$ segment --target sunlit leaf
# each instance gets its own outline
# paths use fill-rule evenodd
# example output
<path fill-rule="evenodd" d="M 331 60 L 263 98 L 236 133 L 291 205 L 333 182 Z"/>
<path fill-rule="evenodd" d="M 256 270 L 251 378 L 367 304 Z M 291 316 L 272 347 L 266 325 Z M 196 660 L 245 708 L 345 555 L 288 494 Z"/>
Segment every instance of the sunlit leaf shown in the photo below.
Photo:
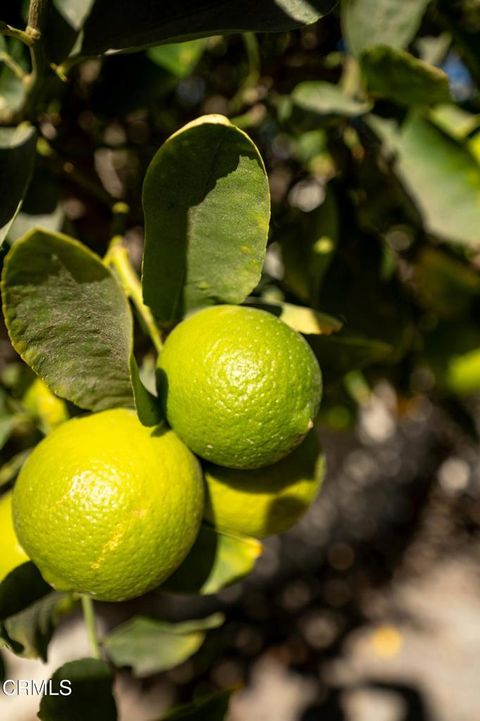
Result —
<path fill-rule="evenodd" d="M 14 244 L 7 257 L 2 276 L 2 293 L 5 318 L 12 343 L 19 354 L 56 394 L 84 408 L 97 411 L 113 407 L 132 406 L 133 400 L 129 369 L 129 363 L 132 341 L 132 319 L 126 296 L 109 270 L 95 254 L 76 241 L 63 235 L 35 229 Z"/>
<path fill-rule="evenodd" d="M 426 106 L 442 103 L 447 103 L 451 100 L 448 77 L 443 71 L 416 58 L 406 51 L 385 45 L 381 45 L 370 48 L 361 55 L 361 66 L 365 76 L 369 92 L 376 97 L 386 98 L 402 105 L 422 105 Z"/>
<path fill-rule="evenodd" d="M 218 302 L 241 303 L 259 281 L 266 250 L 270 212 L 268 182 L 263 162 L 257 149 L 249 137 L 221 115 L 203 117 L 189 124 L 169 138 L 153 159 L 146 176 L 143 195 L 146 230 L 143 276 L 144 299 L 160 322 L 167 324 L 179 319 L 186 311 Z"/>
<path fill-rule="evenodd" d="M 421 20 L 430 0 L 343 0 L 342 7 L 342 21 L 343 29 L 349 50 L 358 57 L 364 49 L 380 44 L 398 47 L 406 47 L 414 37 L 420 25 Z"/>
<path fill-rule="evenodd" d="M 174 574 L 162 585 L 161 590 L 177 593 L 206 595 L 215 593 L 239 581 L 252 571 L 256 562 L 262 551 L 262 544 L 254 538 L 239 537 L 219 532 L 203 523 L 195 543 L 188 556 Z"/>

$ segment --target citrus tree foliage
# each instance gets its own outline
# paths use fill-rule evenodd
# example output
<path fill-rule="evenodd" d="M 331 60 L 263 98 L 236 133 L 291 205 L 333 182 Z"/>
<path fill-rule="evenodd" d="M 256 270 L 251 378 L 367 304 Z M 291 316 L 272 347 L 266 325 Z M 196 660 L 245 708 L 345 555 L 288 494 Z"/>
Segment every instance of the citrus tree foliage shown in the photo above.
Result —
<path fill-rule="evenodd" d="M 227 0 L 117 3 L 112 0 L 32 0 L 31 4 L 6 0 L 0 9 L 0 229 L 3 315 L 10 340 L 19 357 L 0 378 L 0 491 L 9 488 L 38 437 L 72 414 L 116 407 L 135 407 L 144 425 L 161 423 L 154 367 L 166 333 L 191 310 L 222 302 L 250 305 L 268 310 L 305 335 L 321 364 L 325 389 L 320 421 L 336 431 L 352 426 L 362 402 L 362 391 L 382 380 L 391 384 L 402 402 L 427 395 L 469 434 L 477 433 L 468 399 L 480 390 L 479 274 L 480 230 L 480 10 L 467 0 L 263 0 Z M 202 653 L 224 619 L 218 615 L 177 623 L 141 612 L 105 635 L 100 658 L 81 659 L 56 670 L 53 681 L 72 680 L 73 697 L 44 697 L 38 715 L 45 721 L 118 718 L 112 690 L 116 668 L 142 677 L 160 673 Z M 47 658 L 50 639 L 61 619 L 79 605 L 75 597 L 53 591 L 30 562 L 13 570 L 0 582 L 0 644 L 21 656 Z M 221 534 L 205 523 L 187 559 L 155 594 L 214 595 L 250 574 L 263 548 L 257 540 Z M 220 720 L 227 716 L 229 689 L 171 710 L 166 718 Z"/>

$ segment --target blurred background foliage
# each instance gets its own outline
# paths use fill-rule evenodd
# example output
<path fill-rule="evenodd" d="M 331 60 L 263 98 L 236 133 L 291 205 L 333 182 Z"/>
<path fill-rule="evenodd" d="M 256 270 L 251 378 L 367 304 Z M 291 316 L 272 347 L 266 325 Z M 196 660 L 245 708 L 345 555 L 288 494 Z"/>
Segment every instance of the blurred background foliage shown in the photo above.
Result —
<path fill-rule="evenodd" d="M 252 661 L 270 647 L 284 649 L 283 662 L 308 675 L 318 668 L 318 652 L 334 657 L 350 630 L 363 622 L 362 594 L 393 577 L 400 566 L 421 572 L 435 549 L 472 540 L 480 523 L 479 461 L 474 452 L 479 437 L 480 347 L 480 6 L 479 0 L 346 0 L 316 24 L 285 32 L 218 35 L 84 59 L 48 73 L 34 106 L 26 102 L 22 77 L 30 63 L 25 46 L 14 37 L 0 37 L 0 163 L 15 174 L 0 173 L 0 184 L 26 190 L 22 208 L 12 224 L 13 207 L 0 217 L 2 253 L 29 228 L 37 225 L 64 231 L 104 255 L 113 233 L 123 233 L 133 262 L 139 269 L 143 242 L 142 184 L 147 166 L 161 143 L 182 125 L 204 113 L 223 113 L 253 138 L 265 160 L 270 182 L 273 215 L 265 271 L 255 294 L 259 302 L 284 302 L 312 308 L 339 320 L 340 332 L 309 337 L 326 377 L 320 422 L 331 463 L 324 506 L 289 541 L 272 544 L 261 572 L 243 592 L 199 604 L 203 613 L 229 609 L 233 641 L 217 629 L 195 663 L 171 678 L 181 701 L 189 696 L 191 684 L 212 691 L 212 675 L 206 672 L 216 653 L 224 656 L 224 667 L 212 673 L 214 688 L 247 680 Z M 3 331 L 0 349 L 0 485 L 11 484 L 29 448 L 66 413 L 64 405 L 52 397 L 17 359 Z M 64 31 L 51 39 L 74 37 L 88 15 L 72 11 L 87 5 L 55 1 L 55 20 Z M 341 719 L 336 690 L 327 684 L 304 719 Z M 2 0 L 1 19 L 12 26 L 24 27 L 23 2 Z M 300 630 L 320 607 L 324 616 L 321 640 Z M 12 142 L 12 124 L 32 120 L 39 135 L 20 125 Z M 64 62 L 65 49 L 50 45 L 51 61 Z M 104 42 L 85 33 L 86 49 Z M 172 613 L 171 604 L 163 599 L 159 607 Z M 146 352 L 143 372 L 148 376 L 149 358 Z M 292 557 L 303 553 L 302 564 Z"/>

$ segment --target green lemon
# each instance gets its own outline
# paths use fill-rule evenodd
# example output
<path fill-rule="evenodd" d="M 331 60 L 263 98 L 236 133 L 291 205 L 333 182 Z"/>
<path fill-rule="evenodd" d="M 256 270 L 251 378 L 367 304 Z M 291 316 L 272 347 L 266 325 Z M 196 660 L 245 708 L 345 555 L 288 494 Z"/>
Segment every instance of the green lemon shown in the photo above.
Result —
<path fill-rule="evenodd" d="M 12 509 L 12 492 L 7 492 L 0 497 L 0 582 L 15 568 L 29 560 L 19 543 L 13 526 Z"/>
<path fill-rule="evenodd" d="M 285 531 L 295 524 L 308 509 L 317 495 L 322 485 L 325 471 L 325 459 L 318 442 L 315 431 L 312 431 L 301 445 L 290 455 L 273 465 L 265 468 L 249 471 L 232 469 L 206 464 L 205 477 L 207 488 L 206 519 L 222 531 L 260 538 Z"/>
<path fill-rule="evenodd" d="M 14 490 L 13 507 L 15 526 L 19 540 L 44 577 L 54 588 L 88 594 L 101 600 L 118 601 L 136 597 L 156 587 L 178 567 L 196 539 L 204 509 L 204 488 L 201 470 L 197 460 L 173 432 L 162 427 L 147 428 L 142 425 L 133 411 L 118 409 L 68 421 L 57 428 L 37 446 L 22 468 Z"/>
<path fill-rule="evenodd" d="M 252 308 L 225 305 L 202 310 L 179 324 L 167 339 L 159 363 L 159 377 L 160 393 L 169 423 L 184 442 L 199 456 L 216 464 L 233 468 L 252 469 L 272 464 L 288 454 L 300 443 L 312 426 L 320 403 L 322 386 L 320 369 L 313 353 L 305 339 L 270 313 Z"/>

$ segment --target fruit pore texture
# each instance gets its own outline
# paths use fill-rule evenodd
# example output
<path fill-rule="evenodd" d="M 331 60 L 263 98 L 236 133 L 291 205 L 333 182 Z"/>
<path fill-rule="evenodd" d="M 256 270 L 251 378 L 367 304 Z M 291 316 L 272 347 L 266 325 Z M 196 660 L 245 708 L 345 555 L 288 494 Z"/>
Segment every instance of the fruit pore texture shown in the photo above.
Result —
<path fill-rule="evenodd" d="M 46 580 L 56 589 L 87 594 L 100 600 L 119 601 L 138 596 L 157 586 L 179 566 L 193 544 L 198 532 L 204 505 L 204 493 L 201 469 L 196 459 L 174 433 L 161 427 L 149 428 L 142 426 L 133 411 L 117 409 L 66 422 L 41 442 L 26 461 L 15 486 L 13 508 L 16 531 L 21 543 Z"/>
<path fill-rule="evenodd" d="M 322 387 L 321 374 L 317 361 L 305 339 L 273 315 L 257 309 L 234 306 L 217 306 L 199 312 L 178 325 L 167 339 L 159 362 L 159 388 L 168 421 L 179 436 L 199 456 L 218 465 L 242 469 L 253 469 L 275 463 L 299 445 L 312 426 L 320 403 Z"/>

